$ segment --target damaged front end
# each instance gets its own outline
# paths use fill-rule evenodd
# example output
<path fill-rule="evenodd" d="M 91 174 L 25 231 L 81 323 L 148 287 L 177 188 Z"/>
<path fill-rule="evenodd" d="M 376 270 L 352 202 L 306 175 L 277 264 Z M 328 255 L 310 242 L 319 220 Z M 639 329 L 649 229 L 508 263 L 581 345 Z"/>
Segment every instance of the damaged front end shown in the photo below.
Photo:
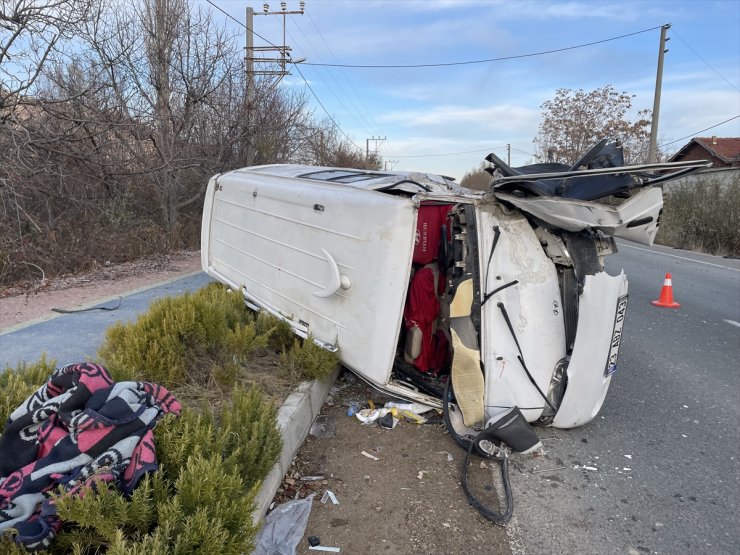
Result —
<path fill-rule="evenodd" d="M 572 166 L 561 164 L 541 164 L 512 168 L 492 154 L 486 158 L 492 165 L 491 196 L 501 205 L 527 220 L 527 226 L 517 224 L 518 241 L 527 242 L 528 258 L 518 263 L 513 250 L 505 255 L 513 263 L 511 271 L 523 276 L 516 290 L 503 293 L 499 302 L 508 309 L 506 321 L 493 311 L 488 317 L 488 341 L 493 351 L 482 357 L 486 365 L 500 370 L 488 372 L 486 408 L 490 417 L 513 401 L 531 422 L 563 428 L 577 427 L 592 420 L 600 410 L 612 376 L 616 369 L 627 302 L 628 284 L 624 272 L 612 277 L 604 271 L 604 257 L 617 251 L 615 236 L 651 246 L 658 229 L 662 203 L 661 183 L 708 166 L 706 161 L 624 166 L 621 145 L 603 140 Z M 500 331 L 509 328 L 517 344 L 522 344 L 520 367 L 527 363 L 532 370 L 534 388 L 520 375 L 506 378 L 505 363 L 516 364 L 517 360 L 507 360 L 505 345 L 501 346 Z M 557 297 L 551 300 L 552 314 L 542 308 L 554 294 L 547 282 L 557 283 Z M 509 321 L 520 322 L 516 331 Z M 532 271 L 538 267 L 540 276 Z"/>

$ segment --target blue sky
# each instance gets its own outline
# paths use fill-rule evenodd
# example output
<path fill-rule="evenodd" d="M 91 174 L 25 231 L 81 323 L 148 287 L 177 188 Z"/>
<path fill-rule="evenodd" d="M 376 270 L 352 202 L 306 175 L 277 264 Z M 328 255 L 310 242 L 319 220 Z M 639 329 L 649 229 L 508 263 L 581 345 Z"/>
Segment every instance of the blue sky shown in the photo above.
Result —
<path fill-rule="evenodd" d="M 659 128 L 659 145 L 690 135 L 740 114 L 740 0 L 696 1 L 657 1 L 623 0 L 619 2 L 578 1 L 418 0 L 306 0 L 305 14 L 287 17 L 287 44 L 292 47 L 293 58 L 307 57 L 307 63 L 378 64 L 434 64 L 521 55 L 598 41 L 672 23 L 665 62 Z M 460 177 L 492 150 L 505 159 L 507 142 L 512 146 L 512 165 L 521 165 L 531 160 L 543 102 L 553 97 L 557 88 L 591 90 L 611 83 L 617 90 L 635 94 L 634 109 L 652 108 L 660 30 L 655 30 L 620 39 L 558 53 L 489 63 L 427 68 L 335 68 L 303 64 L 280 84 L 285 87 L 305 87 L 304 78 L 341 130 L 364 150 L 367 137 L 387 137 L 377 152 L 396 169 L 418 170 Z M 260 16 L 254 18 L 255 32 L 278 45 L 282 40 L 282 17 Z M 242 23 L 247 5 L 261 13 L 263 1 L 211 0 Z M 740 136 L 740 117 L 697 136 Z M 216 12 L 234 32 L 245 32 L 235 22 Z M 326 115 L 318 101 L 308 92 L 317 115 Z M 666 151 L 676 151 L 688 138 L 665 146 Z M 287 0 L 288 11 L 298 9 L 298 0 Z M 280 1 L 268 0 L 271 10 L 280 10 Z M 257 37 L 254 45 L 266 44 Z"/>

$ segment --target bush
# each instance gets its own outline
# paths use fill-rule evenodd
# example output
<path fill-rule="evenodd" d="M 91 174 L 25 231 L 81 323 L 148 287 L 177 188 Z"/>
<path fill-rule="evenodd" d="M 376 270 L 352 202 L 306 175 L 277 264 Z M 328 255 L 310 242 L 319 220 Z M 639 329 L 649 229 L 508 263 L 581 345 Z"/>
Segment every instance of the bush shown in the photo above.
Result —
<path fill-rule="evenodd" d="M 103 551 L 110 555 L 216 553 L 230 554 L 251 553 L 258 528 L 253 523 L 254 499 L 262 481 L 276 461 L 281 450 L 281 440 L 277 425 L 277 409 L 263 400 L 259 391 L 238 389 L 233 392 L 231 402 L 218 416 L 208 409 L 200 413 L 186 407 L 180 417 L 168 416 L 155 427 L 155 440 L 161 470 L 144 478 L 128 501 L 116 491 L 101 484 L 95 495 L 57 496 L 57 507 L 66 527 L 54 542 L 54 552 L 94 553 Z"/>
<path fill-rule="evenodd" d="M 42 355 L 38 362 L 32 364 L 20 363 L 14 368 L 8 367 L 0 373 L 0 434 L 11 413 L 33 393 L 46 382 L 55 369 L 55 359 L 47 361 L 46 356 Z"/>
<path fill-rule="evenodd" d="M 98 353 L 115 380 L 137 380 L 145 378 L 171 388 L 183 384 L 207 385 L 212 377 L 214 367 L 233 361 L 234 357 L 244 359 L 252 350 L 267 343 L 267 338 L 258 337 L 255 329 L 254 318 L 244 305 L 241 295 L 230 292 L 219 284 L 212 284 L 194 293 L 188 293 L 179 297 L 168 297 L 153 302 L 147 311 L 132 323 L 118 323 L 107 330 L 105 341 Z"/>
<path fill-rule="evenodd" d="M 89 483 L 83 495 L 68 497 L 58 493 L 55 501 L 64 526 L 52 546 L 52 553 L 64 553 L 124 555 L 184 553 L 251 553 L 257 529 L 253 524 L 254 499 L 261 483 L 281 453 L 282 441 L 277 424 L 277 408 L 256 388 L 229 387 L 224 393 L 219 386 L 232 383 L 249 372 L 249 355 L 258 350 L 272 349 L 279 352 L 283 372 L 293 379 L 317 379 L 329 375 L 338 365 L 337 355 L 320 348 L 312 340 L 298 341 L 287 324 L 263 312 L 255 317 L 245 308 L 242 297 L 215 283 L 195 293 L 156 301 L 136 322 L 110 327 L 99 355 L 115 380 L 141 380 L 159 383 L 169 388 L 181 386 L 183 395 L 192 392 L 196 403 L 204 404 L 198 409 L 185 406 L 180 416 L 166 415 L 154 429 L 159 471 L 145 477 L 128 499 L 105 483 Z M 55 363 L 42 358 L 38 363 L 10 369 L 0 375 L 0 415 L 3 419 L 51 376 Z M 0 534 L 0 553 L 23 553 Z"/>
<path fill-rule="evenodd" d="M 719 181 L 709 178 L 703 178 L 689 184 L 677 184 L 666 188 L 664 195 L 664 207 L 656 242 L 675 247 L 703 251 L 713 254 L 740 255 L 740 236 L 737 231 L 740 226 L 740 204 L 737 199 L 739 188 L 732 186 L 722 186 Z"/>
<path fill-rule="evenodd" d="M 281 355 L 281 361 L 283 368 L 291 378 L 312 379 L 320 379 L 330 375 L 336 369 L 338 362 L 338 355 L 320 347 L 313 342 L 310 336 L 304 342 L 294 338 L 292 350 L 285 352 Z"/>

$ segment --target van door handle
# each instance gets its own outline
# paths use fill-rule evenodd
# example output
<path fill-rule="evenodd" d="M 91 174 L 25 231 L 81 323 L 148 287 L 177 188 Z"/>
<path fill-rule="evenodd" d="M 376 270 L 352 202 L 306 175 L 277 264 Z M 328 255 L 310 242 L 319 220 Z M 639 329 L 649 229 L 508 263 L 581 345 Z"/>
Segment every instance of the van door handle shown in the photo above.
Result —
<path fill-rule="evenodd" d="M 341 288 L 345 290 L 351 288 L 351 282 L 348 276 L 340 274 L 338 266 L 331 254 L 326 250 L 322 248 L 321 251 L 330 267 L 330 272 L 331 274 L 329 283 L 321 290 L 313 292 L 313 295 L 320 298 L 326 298 L 331 296 L 337 292 Z"/>

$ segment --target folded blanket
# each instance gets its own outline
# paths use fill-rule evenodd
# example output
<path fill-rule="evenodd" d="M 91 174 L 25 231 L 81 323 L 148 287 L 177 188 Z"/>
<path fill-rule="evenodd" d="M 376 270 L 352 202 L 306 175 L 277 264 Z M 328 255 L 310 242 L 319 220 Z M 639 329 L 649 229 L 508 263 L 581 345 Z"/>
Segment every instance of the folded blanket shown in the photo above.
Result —
<path fill-rule="evenodd" d="M 113 382 L 106 368 L 93 363 L 79 363 L 65 366 L 56 370 L 47 382 L 11 414 L 0 439 L 0 533 L 9 528 L 17 529 L 16 541 L 33 550 L 47 548 L 62 524 L 49 494 L 60 486 L 72 496 L 89 480 L 113 483 L 124 494 L 129 495 L 144 474 L 157 468 L 152 429 L 165 413 L 179 414 L 181 405 L 165 388 L 146 382 Z"/>

